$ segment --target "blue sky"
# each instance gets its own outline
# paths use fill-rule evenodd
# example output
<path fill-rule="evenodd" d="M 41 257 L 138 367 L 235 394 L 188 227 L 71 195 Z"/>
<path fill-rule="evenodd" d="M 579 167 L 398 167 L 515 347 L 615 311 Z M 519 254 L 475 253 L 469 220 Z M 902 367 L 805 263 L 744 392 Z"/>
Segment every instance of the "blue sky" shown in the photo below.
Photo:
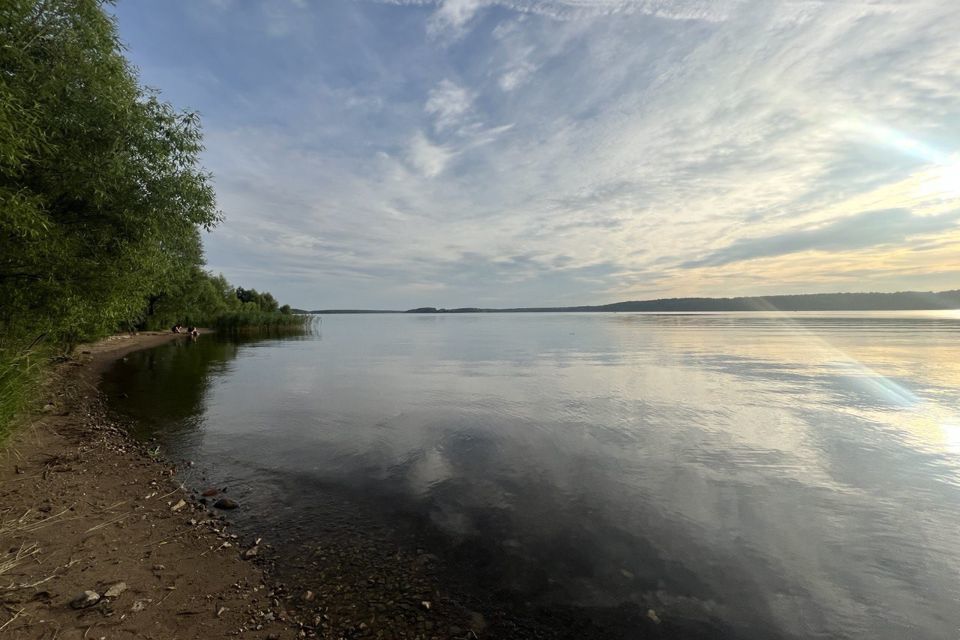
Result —
<path fill-rule="evenodd" d="M 947 0 L 465 0 L 376 2 L 372 0 L 121 0 L 114 10 L 123 40 L 142 80 L 179 108 L 200 111 L 205 132 L 204 164 L 213 174 L 225 223 L 204 238 L 209 265 L 236 284 L 271 291 L 285 302 L 304 308 L 580 304 L 672 296 L 959 288 L 960 273 L 960 4 Z"/>

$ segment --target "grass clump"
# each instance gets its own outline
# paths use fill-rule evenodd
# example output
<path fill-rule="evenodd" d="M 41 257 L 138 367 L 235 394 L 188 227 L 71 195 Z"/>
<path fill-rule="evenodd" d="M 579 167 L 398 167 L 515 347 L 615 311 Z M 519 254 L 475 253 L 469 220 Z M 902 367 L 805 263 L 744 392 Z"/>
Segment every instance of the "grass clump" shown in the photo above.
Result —
<path fill-rule="evenodd" d="M 36 391 L 41 383 L 47 364 L 50 360 L 49 349 L 37 344 L 16 345 L 9 339 L 0 340 L 0 443 L 6 439 L 16 418 L 28 408 L 35 399 Z"/>

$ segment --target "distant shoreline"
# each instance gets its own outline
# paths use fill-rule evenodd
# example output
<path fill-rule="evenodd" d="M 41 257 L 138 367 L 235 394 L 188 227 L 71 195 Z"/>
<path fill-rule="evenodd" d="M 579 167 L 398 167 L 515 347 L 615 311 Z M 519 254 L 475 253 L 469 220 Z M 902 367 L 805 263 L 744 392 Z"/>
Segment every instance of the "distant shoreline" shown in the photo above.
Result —
<path fill-rule="evenodd" d="M 425 314 L 470 313 L 606 312 L 661 312 L 665 313 L 690 312 L 760 312 L 783 311 L 911 311 L 960 309 L 960 289 L 936 292 L 848 293 L 806 294 L 723 298 L 676 298 L 619 302 L 603 305 L 539 307 L 493 308 L 465 307 L 448 309 L 431 307 L 422 307 L 405 310 L 326 309 L 294 311 L 313 315 L 402 313 Z"/>

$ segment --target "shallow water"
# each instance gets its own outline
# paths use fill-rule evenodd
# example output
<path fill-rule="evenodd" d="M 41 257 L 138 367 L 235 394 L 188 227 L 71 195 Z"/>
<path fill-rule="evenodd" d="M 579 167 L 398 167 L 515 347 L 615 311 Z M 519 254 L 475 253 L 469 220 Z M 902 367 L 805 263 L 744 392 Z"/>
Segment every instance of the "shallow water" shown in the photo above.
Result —
<path fill-rule="evenodd" d="M 654 608 L 663 619 L 710 619 L 719 637 L 954 638 L 960 624 L 960 313 L 908 313 L 647 315 L 629 314 L 336 315 L 324 317 L 315 336 L 233 344 L 208 336 L 131 355 L 112 370 L 104 384 L 118 410 L 138 419 L 138 436 L 156 438 L 168 456 L 195 462 L 193 482 L 228 483 L 245 508 L 241 518 L 300 537 L 320 534 L 327 495 L 365 512 L 388 513 L 392 523 L 461 568 L 478 589 L 507 598 L 604 614 L 613 636 L 630 637 L 629 629 L 616 629 L 616 610 Z M 297 532 L 283 526 L 298 513 Z"/>

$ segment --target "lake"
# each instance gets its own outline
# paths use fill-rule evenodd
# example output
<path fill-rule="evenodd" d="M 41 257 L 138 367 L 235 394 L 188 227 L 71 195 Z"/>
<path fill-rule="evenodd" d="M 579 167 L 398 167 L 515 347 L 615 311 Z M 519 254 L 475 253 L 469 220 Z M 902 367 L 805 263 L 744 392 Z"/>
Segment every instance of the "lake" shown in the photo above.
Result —
<path fill-rule="evenodd" d="M 960 622 L 960 312 L 853 313 L 328 315 L 309 337 L 234 342 L 208 336 L 130 355 L 107 375 L 103 384 L 117 413 L 135 420 L 135 435 L 156 441 L 165 456 L 180 462 L 187 486 L 225 485 L 243 507 L 232 517 L 240 529 L 267 531 L 292 582 L 380 580 L 365 575 L 372 567 L 390 577 L 393 559 L 427 557 L 436 566 L 428 575 L 382 579 L 397 589 L 443 589 L 486 616 L 488 638 L 534 629 L 543 637 L 872 638 L 957 638 Z M 334 562 L 349 547 L 369 565 Z"/>

